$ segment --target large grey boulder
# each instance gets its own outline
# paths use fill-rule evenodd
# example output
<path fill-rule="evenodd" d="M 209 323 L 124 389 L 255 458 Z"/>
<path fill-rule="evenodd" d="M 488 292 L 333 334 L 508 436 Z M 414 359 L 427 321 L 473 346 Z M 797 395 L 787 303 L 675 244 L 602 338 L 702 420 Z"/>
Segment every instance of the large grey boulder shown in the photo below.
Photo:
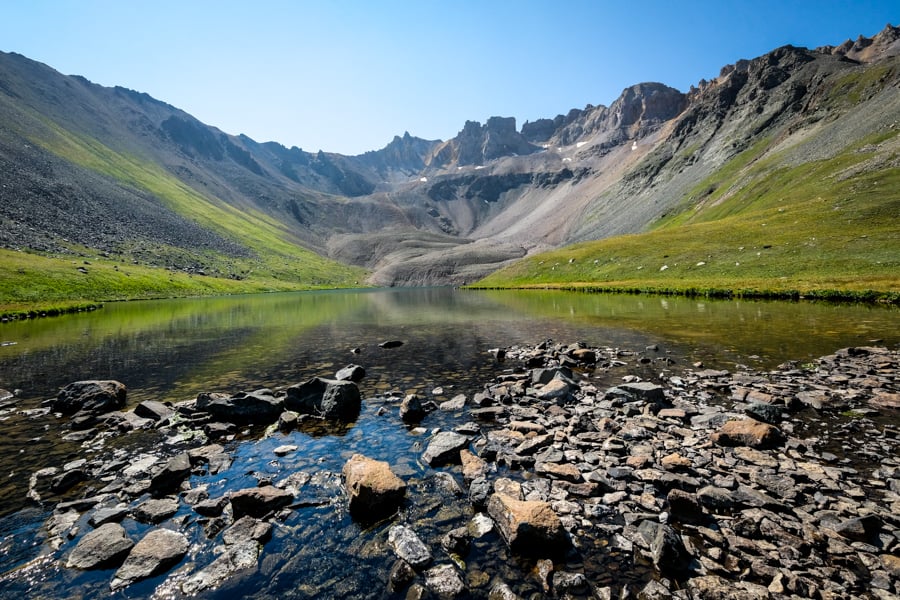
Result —
<path fill-rule="evenodd" d="M 436 434 L 429 443 L 422 457 L 423 461 L 430 466 L 438 466 L 449 463 L 458 464 L 461 462 L 460 455 L 460 450 L 464 449 L 468 444 L 469 440 L 467 436 L 455 432 L 445 431 Z"/>
<path fill-rule="evenodd" d="M 116 572 L 109 587 L 114 591 L 127 586 L 134 582 L 162 573 L 178 563 L 185 555 L 189 547 L 189 542 L 183 534 L 166 529 L 156 529 L 150 531 L 133 547 L 122 565 Z"/>
<path fill-rule="evenodd" d="M 332 420 L 353 421 L 358 417 L 361 407 L 361 398 L 359 390 L 355 383 L 345 380 L 336 380 L 314 377 L 306 382 L 289 387 L 286 391 L 284 402 L 284 408 L 303 414 L 309 414 Z"/>
<path fill-rule="evenodd" d="M 126 386 L 120 382 L 113 380 L 85 380 L 71 383 L 62 389 L 50 404 L 52 411 L 69 415 L 79 413 L 98 415 L 123 408 L 126 402 L 127 390 Z"/>
<path fill-rule="evenodd" d="M 283 410 L 283 402 L 281 398 L 276 398 L 269 389 L 263 389 L 252 392 L 240 392 L 232 396 L 218 393 L 202 393 L 198 395 L 196 403 L 197 409 L 208 413 L 217 419 L 234 423 L 246 423 L 265 424 L 273 422 L 277 419 Z"/>
<path fill-rule="evenodd" d="M 86 570 L 110 568 L 120 565 L 134 545 L 133 541 L 128 537 L 123 527 L 116 523 L 107 523 L 83 536 L 70 554 L 66 563 L 66 567 Z"/>

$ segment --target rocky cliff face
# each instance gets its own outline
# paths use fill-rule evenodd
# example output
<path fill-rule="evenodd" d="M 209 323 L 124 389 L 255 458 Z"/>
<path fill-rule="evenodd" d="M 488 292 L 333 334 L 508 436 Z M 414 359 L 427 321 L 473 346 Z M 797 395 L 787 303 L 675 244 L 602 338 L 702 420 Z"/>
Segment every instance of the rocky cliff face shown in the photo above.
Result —
<path fill-rule="evenodd" d="M 779 160 L 804 161 L 827 157 L 865 136 L 896 127 L 900 62 L 900 29 L 889 26 L 875 36 L 813 51 L 789 46 L 726 66 L 714 81 L 701 81 L 685 94 L 658 82 L 628 87 L 611 106 L 593 106 L 525 124 L 517 131 L 515 118 L 492 117 L 484 124 L 468 120 L 456 137 L 446 141 L 419 139 L 405 132 L 379 150 L 352 157 L 323 152 L 314 153 L 224 133 L 161 101 L 123 88 L 103 88 L 78 77 L 68 77 L 18 55 L 0 54 L 0 170 L 7 185 L 0 193 L 0 245 L 54 251 L 70 239 L 100 251 L 139 244 L 151 249 L 155 240 L 191 253 L 208 247 L 234 256 L 251 252 L 219 233 L 210 231 L 153 195 L 153 187 L 139 187 L 97 167 L 76 164 L 64 151 L 74 142 L 95 145 L 128 157 L 206 197 L 280 222 L 290 240 L 337 258 L 374 268 L 377 283 L 429 284 L 467 281 L 525 253 L 577 241 L 639 231 L 684 203 L 699 182 L 741 152 L 762 141 L 783 150 Z M 791 154 L 792 145 L 814 137 L 817 142 Z M 95 227 L 99 214 L 115 216 L 106 227 Z"/>

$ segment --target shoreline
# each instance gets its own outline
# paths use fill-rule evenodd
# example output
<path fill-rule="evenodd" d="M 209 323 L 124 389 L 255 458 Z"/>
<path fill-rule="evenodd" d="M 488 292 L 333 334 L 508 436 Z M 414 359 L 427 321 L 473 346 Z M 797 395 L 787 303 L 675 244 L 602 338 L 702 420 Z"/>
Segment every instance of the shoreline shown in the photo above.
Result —
<path fill-rule="evenodd" d="M 699 365 L 674 373 L 665 355 L 656 352 L 545 343 L 536 346 L 495 349 L 493 360 L 503 360 L 508 369 L 474 395 L 426 405 L 416 418 L 403 417 L 412 400 L 398 396 L 365 399 L 382 423 L 405 422 L 421 443 L 424 480 L 458 489 L 447 502 L 463 505 L 462 528 L 419 519 L 420 508 L 445 496 L 399 469 L 410 488 L 393 513 L 359 533 L 382 540 L 374 551 L 385 569 L 378 577 L 391 594 L 421 595 L 451 588 L 448 597 L 517 597 L 535 591 L 577 598 L 614 596 L 625 589 L 654 598 L 676 597 L 681 588 L 705 598 L 729 590 L 746 598 L 811 597 L 881 597 L 876 590 L 895 594 L 900 556 L 900 432 L 897 425 L 900 352 L 881 348 L 846 348 L 806 366 L 788 362 L 773 371 L 712 371 Z M 73 461 L 69 468 L 31 476 L 36 496 L 55 485 L 44 560 L 67 562 L 103 514 L 143 523 L 144 532 L 167 529 L 190 538 L 215 523 L 225 532 L 200 537 L 229 556 L 245 551 L 243 566 L 215 574 L 211 564 L 179 567 L 163 578 L 159 587 L 176 595 L 218 587 L 266 556 L 267 537 L 258 531 L 282 528 L 309 505 L 344 512 L 350 492 L 340 488 L 316 489 L 316 477 L 334 481 L 335 473 L 282 471 L 251 488 L 229 483 L 215 495 L 191 480 L 227 471 L 237 456 L 211 438 L 239 431 L 247 416 L 210 416 L 211 400 L 143 407 L 127 413 L 105 412 L 60 420 L 88 449 L 144 428 L 185 437 L 166 452 L 119 457 L 119 467 L 103 461 Z M 288 442 L 291 427 L 325 426 L 319 417 L 302 417 L 285 426 L 285 393 L 262 391 L 222 396 L 223 406 L 244 399 L 264 408 L 270 436 Z M 536 570 L 520 581 L 495 574 L 486 580 L 473 574 L 500 568 L 477 564 L 485 553 L 509 563 L 525 562 Z M 525 522 L 539 508 L 549 538 L 518 537 L 500 525 L 508 519 Z M 386 537 L 406 540 L 431 556 L 419 562 Z M 252 491 L 278 500 L 257 499 L 263 508 L 246 508 L 234 499 Z M 602 557 L 613 559 L 621 575 L 615 579 L 591 566 Z M 829 433 L 849 447 L 841 457 L 824 437 Z M 274 461 L 297 450 L 283 444 L 272 450 Z M 877 412 L 886 413 L 893 426 L 873 422 Z M 0 585 L 16 583 L 12 571 L 0 576 Z M 434 430 L 441 417 L 456 425 Z M 249 420 L 264 427 L 259 412 Z M 865 565 L 866 579 L 854 565 Z M 166 514 L 174 506 L 181 518 Z"/>

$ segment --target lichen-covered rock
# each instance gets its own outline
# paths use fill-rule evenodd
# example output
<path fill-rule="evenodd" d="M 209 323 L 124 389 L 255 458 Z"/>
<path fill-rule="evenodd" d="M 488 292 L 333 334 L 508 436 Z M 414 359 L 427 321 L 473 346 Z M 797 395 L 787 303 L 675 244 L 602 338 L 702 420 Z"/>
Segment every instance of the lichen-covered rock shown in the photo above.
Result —
<path fill-rule="evenodd" d="M 421 540 L 412 529 L 403 525 L 393 525 L 389 531 L 388 536 L 388 540 L 396 555 L 408 563 L 413 569 L 420 570 L 424 568 L 430 564 L 432 560 L 432 555 L 430 550 Z"/>
<path fill-rule="evenodd" d="M 396 512 L 403 502 L 407 487 L 405 482 L 392 472 L 387 462 L 375 460 L 359 454 L 354 454 L 344 465 L 342 472 L 349 500 L 349 510 L 353 516 L 365 520 L 375 520 Z"/>

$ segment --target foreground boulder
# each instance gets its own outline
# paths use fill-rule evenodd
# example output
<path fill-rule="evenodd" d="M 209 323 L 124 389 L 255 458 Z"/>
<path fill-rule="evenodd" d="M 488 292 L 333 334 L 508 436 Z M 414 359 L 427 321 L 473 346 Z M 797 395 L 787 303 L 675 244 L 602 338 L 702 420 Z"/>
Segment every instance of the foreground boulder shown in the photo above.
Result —
<path fill-rule="evenodd" d="M 252 392 L 239 392 L 233 396 L 217 393 L 202 393 L 197 396 L 196 409 L 211 414 L 214 418 L 234 423 L 254 423 L 261 424 L 274 422 L 282 412 L 282 399 L 275 397 L 269 389 L 263 389 Z"/>
<path fill-rule="evenodd" d="M 501 536 L 513 552 L 533 556 L 557 556 L 565 553 L 570 545 L 570 540 L 559 518 L 552 509 L 549 503 L 535 500 L 518 500 L 502 493 L 495 493 L 490 497 L 487 507 L 488 513 L 495 522 Z"/>
<path fill-rule="evenodd" d="M 116 572 L 110 585 L 113 591 L 129 585 L 134 582 L 162 573 L 179 562 L 185 555 L 189 547 L 188 540 L 183 534 L 165 529 L 156 529 L 149 532 L 133 547 L 122 565 Z"/>
<path fill-rule="evenodd" d="M 66 563 L 66 567 L 86 570 L 110 568 L 119 565 L 125 558 L 134 545 L 133 541 L 128 537 L 123 527 L 116 523 L 108 523 L 84 535 L 72 551 Z"/>
<path fill-rule="evenodd" d="M 356 518 L 373 521 L 389 515 L 397 511 L 404 499 L 407 487 L 405 482 L 392 472 L 387 462 L 375 460 L 355 453 L 344 466 L 342 471 L 349 499 L 349 512 Z"/>
<path fill-rule="evenodd" d="M 287 389 L 284 404 L 286 409 L 302 414 L 310 414 L 332 420 L 353 421 L 358 417 L 361 407 L 361 398 L 359 390 L 354 382 L 346 380 L 333 380 L 315 377 L 306 382 L 292 386 Z"/>
<path fill-rule="evenodd" d="M 126 386 L 120 382 L 113 380 L 85 380 L 71 383 L 62 389 L 56 398 L 51 403 L 51 410 L 68 415 L 79 413 L 98 415 L 123 408 L 126 402 L 127 390 Z"/>

